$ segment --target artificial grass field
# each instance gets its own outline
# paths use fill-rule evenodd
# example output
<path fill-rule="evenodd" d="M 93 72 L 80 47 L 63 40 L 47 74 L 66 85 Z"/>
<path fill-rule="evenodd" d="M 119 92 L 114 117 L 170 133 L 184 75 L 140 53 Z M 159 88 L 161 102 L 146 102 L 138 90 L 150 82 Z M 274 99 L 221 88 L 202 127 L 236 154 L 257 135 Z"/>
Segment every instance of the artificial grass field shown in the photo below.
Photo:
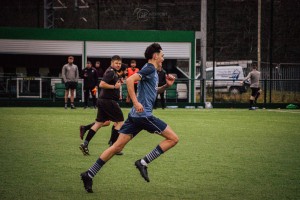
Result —
<path fill-rule="evenodd" d="M 300 110 L 261 110 L 251 111 L 244 109 L 211 109 L 207 110 L 185 109 L 156 109 L 153 114 L 167 122 L 178 135 L 180 139 L 178 145 L 151 163 L 148 169 L 150 183 L 145 182 L 134 165 L 134 161 L 143 157 L 153 149 L 163 139 L 159 136 L 142 132 L 124 148 L 124 156 L 115 156 L 102 169 L 94 179 L 93 194 L 88 194 L 84 189 L 79 174 L 89 168 L 96 160 L 99 154 L 108 147 L 107 143 L 110 136 L 110 127 L 102 128 L 95 136 L 89 146 L 91 156 L 83 156 L 78 147 L 81 142 L 79 135 L 79 125 L 91 122 L 95 119 L 96 110 L 78 108 L 74 110 L 59 108 L 0 108 L 0 143 L 1 147 L 0 156 L 0 199 L 28 199 L 32 200 L 51 199 L 71 200 L 96 199 L 205 199 L 300 199 Z M 123 109 L 125 118 L 130 109 Z"/>

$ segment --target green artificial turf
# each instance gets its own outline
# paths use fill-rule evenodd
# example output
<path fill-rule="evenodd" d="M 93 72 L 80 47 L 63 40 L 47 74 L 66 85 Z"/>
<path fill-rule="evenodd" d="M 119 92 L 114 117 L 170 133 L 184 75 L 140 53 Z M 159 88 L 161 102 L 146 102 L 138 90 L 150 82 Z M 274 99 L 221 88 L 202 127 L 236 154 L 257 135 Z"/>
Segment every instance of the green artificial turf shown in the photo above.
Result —
<path fill-rule="evenodd" d="M 153 149 L 164 138 L 143 131 L 125 147 L 123 156 L 115 156 L 104 166 L 94 179 L 93 194 L 86 193 L 79 175 L 93 165 L 100 153 L 108 147 L 107 143 L 110 137 L 110 127 L 102 128 L 95 136 L 89 146 L 91 156 L 83 156 L 78 147 L 81 142 L 79 135 L 79 126 L 95 121 L 96 110 L 79 108 L 75 110 L 59 108 L 0 108 L 0 199 L 23 199 L 27 200 L 54 199 L 70 200 L 95 199 L 187 199 L 300 199 L 300 110 L 261 110 L 251 111 L 244 109 L 156 109 L 153 114 L 168 123 L 179 136 L 179 143 L 174 147 L 149 165 L 148 171 L 150 179 L 149 183 L 145 182 L 134 165 L 135 161 L 143 157 Z M 123 109 L 125 119 L 130 109 Z"/>

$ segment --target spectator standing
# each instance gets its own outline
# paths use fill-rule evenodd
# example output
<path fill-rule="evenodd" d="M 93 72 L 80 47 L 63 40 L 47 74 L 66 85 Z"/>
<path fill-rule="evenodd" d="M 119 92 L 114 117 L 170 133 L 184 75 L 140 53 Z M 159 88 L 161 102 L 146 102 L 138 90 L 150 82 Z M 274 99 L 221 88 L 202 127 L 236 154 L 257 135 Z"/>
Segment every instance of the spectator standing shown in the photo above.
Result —
<path fill-rule="evenodd" d="M 253 104 L 257 102 L 257 100 L 260 95 L 261 91 L 259 85 L 260 76 L 260 72 L 257 70 L 257 66 L 256 64 L 252 66 L 252 70 L 242 82 L 243 84 L 246 80 L 250 80 L 251 96 L 250 95 L 249 106 L 249 110 L 254 110 L 257 108 L 253 107 Z"/>
<path fill-rule="evenodd" d="M 73 56 L 69 56 L 68 59 L 68 63 L 63 66 L 62 71 L 62 77 L 65 84 L 65 98 L 64 96 L 65 102 L 65 109 L 67 109 L 68 97 L 70 91 L 70 103 L 71 109 L 75 109 L 74 102 L 74 91 L 77 87 L 77 86 L 79 75 L 78 67 L 72 62 L 74 62 L 74 58 Z"/>
<path fill-rule="evenodd" d="M 88 107 L 89 97 L 91 93 L 93 103 L 93 107 L 96 108 L 96 96 L 98 80 L 98 77 L 96 69 L 92 67 L 92 63 L 89 61 L 87 61 L 86 68 L 83 69 L 81 76 L 82 79 L 83 77 L 84 83 L 84 88 L 83 86 L 84 92 L 84 107 L 85 109 Z"/>
<path fill-rule="evenodd" d="M 96 71 L 98 76 L 98 78 L 102 78 L 105 71 L 101 65 L 100 61 L 96 61 L 95 66 Z"/>
<path fill-rule="evenodd" d="M 101 65 L 100 61 L 96 61 L 95 65 L 96 73 L 97 71 L 98 80 L 97 87 L 98 91 L 97 90 L 98 96 L 99 96 L 101 88 L 98 87 L 98 86 L 100 83 L 100 82 L 102 79 L 105 72 L 105 68 L 102 66 Z"/>
<path fill-rule="evenodd" d="M 130 65 L 130 66 L 127 70 L 127 78 L 128 78 L 134 74 L 138 72 L 139 72 L 139 70 L 136 66 L 136 62 L 135 60 L 131 60 Z M 134 86 L 135 94 L 137 92 L 137 88 L 138 82 L 137 80 L 134 84 Z M 128 103 L 130 102 L 130 98 L 128 93 L 127 95 L 126 102 Z"/>
<path fill-rule="evenodd" d="M 159 77 L 158 87 L 160 87 L 166 84 L 166 74 L 165 70 L 161 67 L 158 67 L 157 69 L 158 79 Z M 155 107 L 153 108 L 156 108 L 157 107 L 158 95 L 160 96 L 160 100 L 162 109 L 165 109 L 165 104 L 164 91 L 163 93 L 157 94 L 155 103 Z"/>

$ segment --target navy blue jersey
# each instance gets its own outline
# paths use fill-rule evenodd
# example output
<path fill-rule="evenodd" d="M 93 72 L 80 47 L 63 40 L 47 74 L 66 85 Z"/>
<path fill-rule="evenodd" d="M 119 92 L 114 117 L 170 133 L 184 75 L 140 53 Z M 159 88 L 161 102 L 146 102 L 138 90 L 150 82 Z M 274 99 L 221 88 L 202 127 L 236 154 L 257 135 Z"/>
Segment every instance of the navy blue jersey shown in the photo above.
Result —
<path fill-rule="evenodd" d="M 152 110 L 156 99 L 158 83 L 158 77 L 156 69 L 153 64 L 148 63 L 143 66 L 143 68 L 137 73 L 140 75 L 141 79 L 138 84 L 137 95 L 138 102 L 142 104 L 144 108 L 144 112 L 140 113 L 136 112 L 135 108 L 133 106 L 130 112 L 130 116 L 133 117 L 143 117 L 152 116 Z"/>

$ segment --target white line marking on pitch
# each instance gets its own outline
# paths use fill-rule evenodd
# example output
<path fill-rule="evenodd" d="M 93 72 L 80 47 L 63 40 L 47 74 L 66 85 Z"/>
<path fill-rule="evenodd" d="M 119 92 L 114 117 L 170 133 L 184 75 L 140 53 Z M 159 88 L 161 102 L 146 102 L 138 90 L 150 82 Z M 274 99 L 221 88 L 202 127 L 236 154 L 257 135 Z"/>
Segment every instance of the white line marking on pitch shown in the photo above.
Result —
<path fill-rule="evenodd" d="M 279 110 L 267 110 L 269 111 L 278 112 L 282 112 L 291 113 L 300 114 L 300 112 L 298 111 L 293 111 Z"/>

